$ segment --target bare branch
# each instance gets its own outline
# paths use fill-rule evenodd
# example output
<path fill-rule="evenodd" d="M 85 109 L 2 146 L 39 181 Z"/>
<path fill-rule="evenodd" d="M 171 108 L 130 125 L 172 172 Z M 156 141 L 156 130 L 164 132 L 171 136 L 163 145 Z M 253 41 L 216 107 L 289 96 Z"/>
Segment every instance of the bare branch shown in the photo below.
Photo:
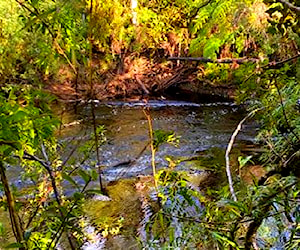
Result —
<path fill-rule="evenodd" d="M 231 150 L 233 146 L 234 141 L 236 137 L 241 129 L 242 125 L 245 121 L 259 110 L 261 109 L 256 109 L 252 111 L 242 120 L 241 120 L 236 129 L 232 135 L 229 143 L 227 147 L 225 155 L 226 167 L 226 171 L 229 185 L 230 191 L 234 201 L 237 201 L 237 198 L 234 190 L 233 185 L 232 177 L 230 169 L 230 162 L 229 155 Z"/>
<path fill-rule="evenodd" d="M 32 155 L 28 153 L 25 150 L 23 158 L 28 160 L 32 160 L 37 162 L 40 163 L 49 173 L 49 169 L 51 172 L 50 165 L 48 163 L 34 155 Z"/>
<path fill-rule="evenodd" d="M 268 68 L 276 68 L 278 65 L 283 64 L 287 62 L 291 61 L 298 58 L 299 56 L 300 58 L 300 50 L 299 52 L 298 50 L 297 55 L 291 57 L 283 60 L 281 61 L 275 62 L 271 62 L 261 67 L 263 68 L 267 67 Z"/>
<path fill-rule="evenodd" d="M 168 60 L 172 60 L 189 61 L 196 61 L 206 63 L 221 63 L 228 64 L 232 63 L 241 64 L 252 62 L 253 63 L 257 63 L 261 61 L 261 59 L 257 58 L 229 58 L 217 59 L 213 59 L 202 57 L 169 57 Z M 276 67 L 281 64 L 283 64 L 290 61 L 300 57 L 300 51 L 298 51 L 296 55 L 281 61 L 275 62 L 270 62 L 263 66 L 262 67 L 262 68 L 269 67 L 267 68 L 272 68 Z"/>
<path fill-rule="evenodd" d="M 49 163 L 49 159 L 44 145 L 42 142 L 41 147 L 42 153 L 47 163 Z"/>
<path fill-rule="evenodd" d="M 201 57 L 169 57 L 168 60 L 172 60 L 189 61 L 197 61 L 205 63 L 223 63 L 227 64 L 232 63 L 243 64 L 245 63 L 252 62 L 256 63 L 260 61 L 260 59 L 256 58 L 233 58 L 217 59 L 213 59 Z"/>
<path fill-rule="evenodd" d="M 285 5 L 290 9 L 296 12 L 300 13 L 300 7 L 296 6 L 289 2 L 285 0 L 278 0 L 276 1 L 280 2 Z"/>

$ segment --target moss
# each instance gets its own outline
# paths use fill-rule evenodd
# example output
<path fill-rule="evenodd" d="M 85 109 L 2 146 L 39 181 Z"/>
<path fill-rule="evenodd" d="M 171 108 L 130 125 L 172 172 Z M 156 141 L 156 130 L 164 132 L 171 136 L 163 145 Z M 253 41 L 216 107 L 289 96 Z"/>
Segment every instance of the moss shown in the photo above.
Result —
<path fill-rule="evenodd" d="M 141 210 L 141 206 L 138 193 L 136 191 L 135 184 L 135 180 L 130 180 L 126 179 L 111 183 L 107 186 L 107 190 L 108 194 L 111 199 L 110 201 L 103 201 L 89 200 L 85 205 L 85 212 L 91 219 L 98 229 L 104 233 L 112 234 L 118 234 L 119 230 L 123 235 L 133 235 L 138 227 L 141 216 L 142 218 Z"/>

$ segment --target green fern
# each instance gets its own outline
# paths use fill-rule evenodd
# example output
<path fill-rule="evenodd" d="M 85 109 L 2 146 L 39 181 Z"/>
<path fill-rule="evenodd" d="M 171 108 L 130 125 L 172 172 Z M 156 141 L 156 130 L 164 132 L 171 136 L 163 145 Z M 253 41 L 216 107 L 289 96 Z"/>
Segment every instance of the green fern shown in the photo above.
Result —
<path fill-rule="evenodd" d="M 203 49 L 203 56 L 209 58 L 213 59 L 217 59 L 217 55 L 216 52 L 218 52 L 220 47 L 222 44 L 222 40 L 218 38 L 211 38 L 213 39 L 209 39 L 208 44 L 207 42 Z"/>
<path fill-rule="evenodd" d="M 193 32 L 194 34 L 200 31 L 207 22 L 211 14 L 211 11 L 207 9 L 204 9 L 200 11 L 196 18 L 195 23 L 192 30 L 192 34 Z"/>
<path fill-rule="evenodd" d="M 233 6 L 233 4 L 231 0 L 222 0 L 224 1 L 219 1 L 216 5 L 213 11 L 212 15 L 212 19 L 220 21 L 225 19 L 227 17 L 231 10 Z"/>

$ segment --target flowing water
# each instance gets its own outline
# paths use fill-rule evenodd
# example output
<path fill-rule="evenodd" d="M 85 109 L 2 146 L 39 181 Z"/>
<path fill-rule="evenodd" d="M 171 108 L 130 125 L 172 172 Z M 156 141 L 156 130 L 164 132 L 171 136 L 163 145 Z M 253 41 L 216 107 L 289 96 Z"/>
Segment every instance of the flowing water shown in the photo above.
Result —
<path fill-rule="evenodd" d="M 103 173 L 103 179 L 107 183 L 118 180 L 117 184 L 108 187 L 113 197 L 113 201 L 106 204 L 93 200 L 87 204 L 87 213 L 94 224 L 102 218 L 118 217 L 121 213 L 126 218 L 125 223 L 130 239 L 120 238 L 107 243 L 112 245 L 109 249 L 122 249 L 133 243 L 132 237 L 141 218 L 141 212 L 140 203 L 137 196 L 134 192 L 135 183 L 127 179 L 138 176 L 148 175 L 152 173 L 151 164 L 151 153 L 149 147 L 143 150 L 149 143 L 149 132 L 148 121 L 142 109 L 150 110 L 154 130 L 173 131 L 179 138 L 179 143 L 177 147 L 165 143 L 159 149 L 156 155 L 156 164 L 158 169 L 169 167 L 166 158 L 182 159 L 176 168 L 191 173 L 197 173 L 217 167 L 225 174 L 224 156 L 226 147 L 234 130 L 239 122 L 246 114 L 242 108 L 231 103 L 214 103 L 202 104 L 179 101 L 162 101 L 154 100 L 147 103 L 141 102 L 110 102 L 102 103 L 94 101 L 96 125 L 104 125 L 106 141 L 100 148 L 100 157 Z M 82 156 L 78 149 L 78 145 L 82 146 L 93 133 L 92 105 L 86 103 L 81 105 L 65 107 L 57 107 L 57 113 L 61 113 L 63 125 L 58 133 L 61 142 L 68 145 L 63 155 L 66 159 L 74 150 L 74 164 L 84 169 L 93 168 L 97 159 L 95 149 L 91 150 L 88 158 L 82 164 L 78 161 Z M 257 126 L 255 122 L 248 120 L 243 126 L 241 131 L 237 137 L 234 147 L 240 149 L 254 142 Z M 21 188 L 29 184 L 20 179 L 20 169 L 16 167 L 8 167 L 8 176 L 15 186 Z M 98 244 L 103 245 L 101 236 Z M 72 194 L 72 188 L 67 193 Z M 94 228 L 89 228 L 88 231 L 94 230 Z"/>
<path fill-rule="evenodd" d="M 154 130 L 173 131 L 179 138 L 179 145 L 176 147 L 165 144 L 160 147 L 156 156 L 156 161 L 158 168 L 167 167 L 168 163 L 165 159 L 166 155 L 175 158 L 190 158 L 196 156 L 209 149 L 217 148 L 224 151 L 230 139 L 230 137 L 239 122 L 246 115 L 243 109 L 231 103 L 219 103 L 201 104 L 178 101 L 150 101 L 146 104 L 142 102 L 135 102 L 127 103 L 119 102 L 95 103 L 95 113 L 97 125 L 105 125 L 107 142 L 101 146 L 101 163 L 104 167 L 103 172 L 104 179 L 108 181 L 151 173 L 151 168 L 150 166 L 151 154 L 148 148 L 133 164 L 125 164 L 133 160 L 142 152 L 149 141 L 149 129 L 147 119 L 142 111 L 145 107 L 150 110 Z M 68 111 L 67 116 L 64 116 L 64 122 L 70 124 L 63 131 L 62 137 L 66 140 L 73 139 L 74 135 L 81 137 L 92 134 L 93 129 L 91 116 L 91 105 L 76 106 L 76 111 Z M 238 136 L 236 142 L 237 147 L 254 141 L 256 126 L 254 122 L 246 122 Z M 184 161 L 177 167 L 180 169 L 187 169 L 194 171 L 192 166 Z M 89 162 L 96 160 L 96 155 L 94 152 L 85 165 Z"/>
<path fill-rule="evenodd" d="M 107 186 L 112 202 L 90 201 L 87 205 L 87 215 L 97 226 L 103 226 L 103 218 L 109 218 L 112 224 L 122 215 L 125 219 L 122 234 L 111 238 L 106 243 L 106 249 L 121 249 L 126 248 L 137 249 L 134 237 L 138 226 L 141 238 L 143 234 L 143 221 L 147 221 L 147 214 L 141 214 L 140 202 L 134 188 L 135 183 L 127 179 L 138 176 L 148 175 L 152 173 L 150 148 L 143 150 L 149 141 L 149 130 L 148 121 L 142 109 L 150 110 L 154 130 L 173 131 L 179 138 L 179 143 L 177 147 L 165 143 L 158 150 L 155 160 L 158 169 L 168 167 L 167 157 L 177 160 L 182 159 L 176 167 L 177 170 L 183 170 L 189 173 L 197 175 L 216 168 L 221 168 L 221 176 L 218 172 L 219 177 L 225 178 L 225 167 L 224 154 L 230 138 L 238 123 L 243 119 L 246 114 L 242 108 L 231 103 L 216 103 L 202 104 L 179 101 L 150 101 L 146 104 L 142 102 L 134 102 L 128 103 L 120 102 L 94 103 L 96 124 L 105 126 L 107 141 L 101 146 L 100 157 L 103 168 L 103 177 L 106 182 L 120 180 L 115 184 Z M 68 124 L 62 131 L 61 136 L 64 141 L 74 141 L 74 134 L 77 138 L 84 138 L 93 133 L 92 111 L 91 104 L 84 104 L 67 111 L 63 116 L 63 123 Z M 244 125 L 236 140 L 234 147 L 240 149 L 254 142 L 257 124 L 248 120 Z M 89 158 L 81 167 L 90 168 L 96 160 L 95 149 Z M 85 249 L 92 249 L 100 245 L 105 246 L 101 237 L 95 245 L 87 243 Z M 209 182 L 205 182 L 206 174 L 199 178 L 209 185 L 216 185 Z M 221 183 L 218 178 L 217 183 Z"/>

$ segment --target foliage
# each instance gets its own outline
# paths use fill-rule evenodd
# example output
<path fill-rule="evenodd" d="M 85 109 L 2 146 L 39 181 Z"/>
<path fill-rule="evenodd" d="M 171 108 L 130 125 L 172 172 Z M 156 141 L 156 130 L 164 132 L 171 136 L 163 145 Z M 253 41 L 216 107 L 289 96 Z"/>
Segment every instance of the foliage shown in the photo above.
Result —
<path fill-rule="evenodd" d="M 91 20 L 92 20 L 91 26 L 91 30 L 93 43 L 99 51 L 107 53 L 107 57 L 115 54 L 119 54 L 128 49 L 130 43 L 133 38 L 134 34 L 133 26 L 131 25 L 130 14 L 130 6 L 122 1 L 116 0 L 110 0 L 106 2 L 95 0 L 97 1 L 93 1 L 92 12 Z M 91 5 L 92 0 L 89 4 Z"/>
<path fill-rule="evenodd" d="M 153 142 L 154 150 L 157 151 L 158 151 L 159 147 L 164 143 L 167 143 L 171 145 L 177 146 L 179 142 L 179 137 L 176 136 L 174 132 L 171 131 L 155 130 L 153 134 Z"/>
<path fill-rule="evenodd" d="M 0 155 L 2 160 L 6 161 L 14 153 L 22 158 L 25 151 L 31 154 L 35 153 L 40 143 L 44 141 L 45 142 L 54 143 L 53 138 L 54 129 L 58 125 L 57 121 L 53 119 L 51 114 L 46 115 L 50 110 L 45 104 L 48 100 L 50 103 L 52 98 L 37 91 L 32 91 L 26 86 L 22 89 L 10 86 L 2 89 L 0 97 L 1 106 L 0 109 L 0 121 L 1 131 L 0 135 L 1 147 Z"/>
<path fill-rule="evenodd" d="M 94 58 L 106 61 L 123 60 L 126 53 L 143 53 L 151 57 L 155 54 L 160 56 L 188 54 L 212 59 L 250 57 L 257 61 L 241 64 L 208 64 L 200 67 L 199 78 L 212 83 L 233 83 L 237 85 L 237 102 L 247 103 L 250 110 L 260 108 L 258 116 L 260 127 L 258 139 L 266 149 L 260 160 L 267 172 L 260 180 L 252 185 L 246 185 L 237 175 L 233 180 L 239 201 L 233 202 L 227 186 L 200 192 L 190 186 L 184 174 L 171 169 L 160 171 L 155 178 L 159 183 L 151 217 L 146 226 L 148 233 L 148 243 L 153 247 L 195 248 L 204 246 L 228 249 L 249 249 L 256 244 L 263 248 L 269 248 L 281 242 L 268 237 L 269 223 L 276 224 L 277 236 L 288 235 L 284 244 L 285 249 L 293 249 L 299 245 L 299 209 L 300 109 L 299 12 L 280 1 L 266 0 L 210 0 L 140 1 L 137 9 L 138 25 L 131 23 L 133 14 L 128 1 L 115 0 L 103 1 L 82 1 L 78 0 L 60 1 L 10 1 L 0 0 L 0 164 L 2 188 L 7 198 L 1 201 L 1 206 L 8 210 L 12 219 L 12 226 L 17 242 L 10 247 L 49 249 L 56 247 L 63 233 L 67 235 L 70 247 L 74 249 L 83 242 L 84 234 L 77 219 L 83 215 L 82 206 L 86 193 L 96 192 L 87 189 L 90 182 L 98 178 L 100 171 L 78 169 L 75 157 L 72 165 L 62 161 L 54 133 L 58 123 L 54 118 L 47 103 L 52 101 L 52 97 L 28 86 L 55 78 L 66 64 L 77 79 L 83 67 L 84 74 L 83 81 L 88 77 L 92 86 Z M 5 173 L 7 165 L 19 164 L 24 171 L 23 178 L 32 181 L 35 185 L 27 190 L 30 195 L 27 203 L 15 202 L 24 195 L 10 185 Z M 154 131 L 150 128 L 153 171 L 155 173 L 155 154 L 164 142 L 176 145 L 179 139 L 172 132 Z M 95 126 L 95 130 L 88 142 L 79 149 L 79 156 L 83 162 L 89 157 L 96 140 L 100 145 L 105 142 L 104 128 Z M 71 199 L 64 196 L 63 181 L 75 188 Z M 246 167 L 251 157 L 240 158 L 240 167 Z M 84 181 L 82 185 L 72 177 L 79 177 Z M 290 1 L 295 7 L 298 1 Z"/>
<path fill-rule="evenodd" d="M 248 103 L 249 110 L 260 109 L 258 117 L 260 128 L 258 139 L 266 149 L 261 156 L 260 162 L 268 172 L 252 185 L 247 185 L 239 177 L 235 175 L 235 188 L 238 201 L 234 202 L 231 198 L 228 186 L 218 189 L 211 188 L 204 193 L 199 193 L 201 204 L 204 208 L 198 218 L 191 218 L 182 211 L 183 219 L 175 224 L 170 221 L 165 212 L 165 204 L 171 207 L 180 207 L 185 205 L 178 204 L 179 199 L 172 199 L 172 190 L 182 183 L 182 179 L 176 179 L 166 173 L 161 176 L 168 176 L 168 181 L 160 184 L 166 195 L 162 195 L 162 205 L 153 215 L 148 231 L 152 232 L 153 238 L 149 237 L 149 246 L 162 247 L 178 247 L 173 236 L 168 236 L 178 228 L 185 228 L 185 223 L 189 218 L 188 234 L 184 235 L 185 240 L 179 243 L 180 247 L 194 248 L 198 246 L 210 248 L 233 249 L 270 248 L 276 246 L 289 249 L 297 248 L 299 243 L 298 209 L 299 197 L 299 142 L 300 134 L 299 105 L 300 87 L 298 74 L 300 61 L 297 57 L 297 51 L 299 47 L 299 37 L 297 17 L 299 15 L 281 4 L 273 4 L 268 7 L 260 2 L 244 2 L 244 6 L 236 15 L 241 23 L 236 30 L 232 29 L 219 28 L 227 24 L 227 20 L 231 18 L 230 11 L 236 10 L 237 6 L 231 5 L 223 9 L 227 14 L 222 16 L 222 6 L 219 10 L 221 14 L 218 18 L 224 20 L 214 28 L 215 18 L 210 19 L 217 6 L 213 4 L 206 6 L 199 17 L 195 32 L 199 32 L 199 40 L 196 36 L 191 45 L 191 53 L 196 53 L 197 48 L 201 49 L 197 55 L 218 58 L 228 42 L 230 50 L 230 57 L 245 55 L 257 56 L 263 59 L 260 63 L 241 65 L 233 72 L 234 76 L 239 77 L 238 101 Z M 228 72 L 229 67 L 210 64 L 206 66 L 202 77 L 215 80 L 226 79 L 230 77 L 229 73 L 221 75 L 225 68 Z M 255 22 L 249 26 L 253 13 L 265 18 L 267 10 L 271 15 L 270 19 L 263 18 L 261 24 Z M 235 39 L 220 43 L 217 36 L 226 38 L 226 34 L 221 32 L 225 32 Z M 241 167 L 250 163 L 251 156 L 239 159 Z M 243 8 L 251 10 L 251 5 L 254 12 L 248 11 L 249 15 L 242 12 Z M 264 8 L 260 14 L 254 6 Z M 259 37 L 255 36 L 255 30 L 261 30 Z M 176 218 L 176 213 L 172 211 L 172 219 Z M 188 194 L 190 200 L 196 195 Z M 162 231 L 156 231 L 158 226 Z M 205 46 L 210 40 L 212 43 Z M 210 38 L 205 40 L 202 36 Z M 236 44 L 238 40 L 242 45 Z M 248 33 L 244 37 L 243 32 Z M 255 38 L 254 43 L 250 41 Z"/>
<path fill-rule="evenodd" d="M 177 248 L 188 247 L 192 248 L 196 246 L 197 242 L 198 224 L 193 222 L 200 217 L 202 208 L 200 201 L 202 197 L 196 190 L 192 189 L 188 182 L 184 173 L 177 172 L 172 169 L 158 171 L 157 177 L 159 186 L 156 198 L 158 200 L 152 201 L 153 204 L 150 203 L 151 217 L 149 221 L 145 221 L 144 226 L 147 233 L 147 238 L 143 242 L 145 248 Z"/>
<path fill-rule="evenodd" d="M 48 106 L 52 99 L 50 96 L 26 86 L 21 89 L 10 86 L 1 89 L 0 126 L 1 126 L 0 143 L 1 179 L 6 198 L 1 201 L 1 206 L 9 210 L 10 216 L 20 222 L 11 221 L 15 235 L 17 230 L 21 230 L 21 236 L 16 238 L 21 249 L 44 249 L 55 248 L 59 242 L 62 234 L 66 233 L 72 249 L 77 245 L 81 245 L 84 237 L 82 228 L 78 227 L 79 220 L 83 213 L 82 206 L 85 195 L 91 191 L 87 189 L 90 182 L 97 180 L 99 174 L 94 170 L 78 170 L 73 173 L 82 178 L 84 184 L 77 183 L 66 171 L 61 172 L 64 167 L 57 149 L 57 143 L 53 133 L 59 123 L 54 117 Z M 8 180 L 5 174 L 5 167 L 9 164 L 17 164 L 23 167 L 23 180 L 29 180 L 35 185 L 30 185 L 25 191 L 16 190 L 8 184 Z M 64 180 L 68 182 L 75 187 L 72 197 L 68 198 L 64 196 Z M 31 194 L 24 203 L 16 202 L 27 194 Z M 99 127 L 98 132 L 102 133 L 103 128 Z M 18 225 L 22 225 L 21 229 Z"/>
<path fill-rule="evenodd" d="M 79 63 L 85 64 L 88 45 L 86 40 L 87 28 L 87 22 L 83 17 L 85 10 L 85 2 L 73 0 L 75 1 L 9 1 L 9 11 L 1 11 L 1 39 L 0 43 L 1 55 L 1 83 L 3 84 L 8 81 L 18 83 L 31 83 L 38 84 L 48 78 L 56 75 L 56 72 L 63 63 L 68 64 L 75 74 Z M 7 1 L 0 1 L 0 8 L 6 8 Z"/>

